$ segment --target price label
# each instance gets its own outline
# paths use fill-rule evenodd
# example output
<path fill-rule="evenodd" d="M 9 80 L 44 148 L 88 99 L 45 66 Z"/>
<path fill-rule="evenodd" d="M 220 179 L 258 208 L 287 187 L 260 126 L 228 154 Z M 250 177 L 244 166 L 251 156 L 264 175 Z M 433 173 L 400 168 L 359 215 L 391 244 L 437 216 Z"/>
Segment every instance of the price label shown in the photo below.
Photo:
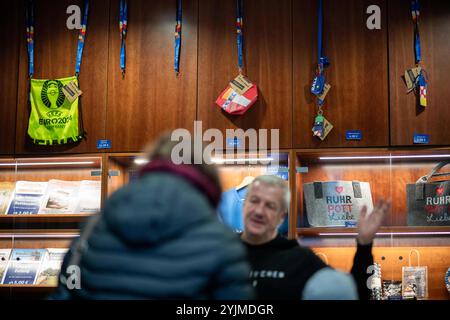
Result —
<path fill-rule="evenodd" d="M 346 133 L 346 140 L 351 141 L 361 141 L 362 139 L 362 131 L 360 130 L 347 130 Z"/>
<path fill-rule="evenodd" d="M 97 145 L 97 149 L 110 149 L 111 147 L 111 141 L 109 140 L 98 140 Z"/>
<path fill-rule="evenodd" d="M 416 144 L 429 144 L 429 135 L 427 134 L 414 134 L 413 139 L 413 143 Z"/>

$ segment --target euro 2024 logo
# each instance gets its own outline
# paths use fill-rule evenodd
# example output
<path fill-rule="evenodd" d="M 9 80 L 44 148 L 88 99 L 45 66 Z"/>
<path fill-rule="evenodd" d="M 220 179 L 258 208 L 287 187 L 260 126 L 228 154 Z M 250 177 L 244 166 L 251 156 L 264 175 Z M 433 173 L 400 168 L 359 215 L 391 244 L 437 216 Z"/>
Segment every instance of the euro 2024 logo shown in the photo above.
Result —
<path fill-rule="evenodd" d="M 62 106 L 65 100 L 65 96 L 62 90 L 63 85 L 61 81 L 57 80 L 48 80 L 44 82 L 41 92 L 41 99 L 43 104 L 48 108 L 52 110 L 47 113 L 47 117 L 59 117 L 62 113 L 56 110 Z"/>

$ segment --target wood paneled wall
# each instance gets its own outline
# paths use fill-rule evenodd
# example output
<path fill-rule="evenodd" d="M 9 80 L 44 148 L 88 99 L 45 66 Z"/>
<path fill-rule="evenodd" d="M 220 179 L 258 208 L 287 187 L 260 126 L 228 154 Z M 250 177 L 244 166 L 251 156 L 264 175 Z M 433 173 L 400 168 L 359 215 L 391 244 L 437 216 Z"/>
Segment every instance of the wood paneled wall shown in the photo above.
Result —
<path fill-rule="evenodd" d="M 197 24 L 198 4 L 197 0 L 183 1 L 182 43 L 180 65 L 180 74 L 176 76 L 173 65 L 174 57 L 174 37 L 176 1 L 155 1 L 135 0 L 129 1 L 129 28 L 127 38 L 127 63 L 126 76 L 122 78 L 119 59 L 120 47 L 120 42 L 118 30 L 119 0 L 111 1 L 111 10 L 109 40 L 108 112 L 106 118 L 106 139 L 110 139 L 112 144 L 112 151 L 139 151 L 150 140 L 158 136 L 161 132 L 181 128 L 192 129 L 196 118 L 197 60 Z"/>
<path fill-rule="evenodd" d="M 414 133 L 424 133 L 430 135 L 430 143 L 436 145 L 448 145 L 450 141 L 450 127 L 447 122 L 450 117 L 449 103 L 450 99 L 450 91 L 447 86 L 450 81 L 450 38 L 449 34 L 450 26 L 450 1 L 443 2 L 427 0 L 422 0 L 421 4 L 420 35 L 422 54 L 422 65 L 428 75 L 428 104 L 426 108 L 417 107 L 415 94 L 406 94 L 406 88 L 401 77 L 407 69 L 414 67 L 415 62 L 413 46 L 413 25 L 410 15 L 407 10 L 409 3 L 401 1 L 390 1 L 388 10 L 389 16 L 389 37 L 390 93 L 391 142 L 392 146 L 408 145 L 412 143 Z"/>
<path fill-rule="evenodd" d="M 81 111 L 84 129 L 87 133 L 86 139 L 74 145 L 50 147 L 35 146 L 27 136 L 28 121 L 30 109 L 29 98 L 28 61 L 27 55 L 26 38 L 24 33 L 25 21 L 25 15 L 21 13 L 19 38 L 20 44 L 20 52 L 16 133 L 16 153 L 59 152 L 83 153 L 96 150 L 97 140 L 105 135 L 105 124 L 107 93 L 107 74 L 109 10 L 110 5 L 108 0 L 97 0 L 91 2 L 86 40 L 79 79 L 80 87 L 83 93 L 79 107 Z M 82 8 L 82 1 L 64 0 L 59 1 L 41 0 L 35 3 L 35 68 L 34 79 L 51 79 L 68 77 L 75 75 L 75 67 L 77 46 L 78 30 L 68 30 L 66 26 L 67 15 L 66 10 L 69 5 L 78 4 Z"/>
<path fill-rule="evenodd" d="M 7 12 L 0 21 L 0 41 L 1 45 L 0 52 L 0 154 L 10 154 L 14 153 L 15 132 L 15 124 L 17 91 L 18 69 L 18 54 L 19 46 L 18 42 L 19 36 L 19 2 L 13 1 L 0 1 L 0 12 Z"/>
<path fill-rule="evenodd" d="M 324 142 L 313 136 L 311 130 L 317 111 L 316 100 L 310 92 L 311 85 L 317 65 L 317 1 L 294 1 L 294 103 L 294 147 L 299 148 L 384 146 L 388 145 L 388 72 L 386 18 L 386 0 L 344 0 L 342 1 L 324 1 L 323 44 L 323 54 L 329 58 L 331 64 L 325 71 L 326 81 L 332 86 L 323 106 L 324 116 L 335 126 Z M 381 9 L 382 30 L 369 30 L 366 25 L 367 17 L 366 8 L 371 5 L 378 5 Z M 361 130 L 364 138 L 360 141 L 346 141 L 346 130 Z"/>
<path fill-rule="evenodd" d="M 423 62 L 429 76 L 429 105 L 426 110 L 415 110 L 415 96 L 406 94 L 401 76 L 405 69 L 413 65 L 413 30 L 408 1 L 378 0 L 324 0 L 324 51 L 332 63 L 326 72 L 328 81 L 332 86 L 324 108 L 326 117 L 333 123 L 334 129 L 323 143 L 312 136 L 311 129 L 315 113 L 314 99 L 309 91 L 316 63 L 317 31 L 317 0 L 246 0 L 244 11 L 244 48 L 247 76 L 259 86 L 259 100 L 244 116 L 228 116 L 213 102 L 230 80 L 238 74 L 235 26 L 235 0 L 183 0 L 183 34 L 181 54 L 181 73 L 176 77 L 173 67 L 173 36 L 175 24 L 175 1 L 157 0 L 129 0 L 129 29 L 127 41 L 127 73 L 123 79 L 119 67 L 120 42 L 118 28 L 118 14 L 119 0 L 91 0 L 91 9 L 80 81 L 82 91 L 81 106 L 87 139 L 75 145 L 49 148 L 35 147 L 27 137 L 29 109 L 28 95 L 27 56 L 25 36 L 25 0 L 16 2 L 1 3 L 0 10 L 7 13 L 0 23 L 0 73 L 0 154 L 59 153 L 98 152 L 96 145 L 98 139 L 111 139 L 112 152 L 139 152 L 144 144 L 164 131 L 182 128 L 192 130 L 194 120 L 203 120 L 203 128 L 280 129 L 280 148 L 369 147 L 412 145 L 413 133 L 430 133 L 431 145 L 450 145 L 449 127 L 445 125 L 450 113 L 448 106 L 450 91 L 445 89 L 450 80 L 450 67 L 448 57 L 450 53 L 450 4 L 427 0 L 422 1 L 421 27 Z M 66 29 L 67 5 L 82 4 L 82 0 L 36 0 L 36 47 L 35 52 L 36 78 L 55 78 L 73 75 L 78 31 Z M 368 5 L 378 5 L 381 9 L 381 30 L 369 30 L 366 26 Z M 346 141 L 345 130 L 362 130 L 362 141 Z"/>
<path fill-rule="evenodd" d="M 449 300 L 449 295 L 445 286 L 444 277 L 448 269 L 450 261 L 450 252 L 447 247 L 399 247 L 395 246 L 391 247 L 383 247 L 375 246 L 373 249 L 374 262 L 381 264 L 381 272 L 382 280 L 389 280 L 402 281 L 402 267 L 408 266 L 408 259 L 411 249 L 415 249 L 419 251 L 420 255 L 420 266 L 428 266 L 428 298 L 434 300 Z M 353 248 L 328 248 L 316 247 L 312 249 L 317 253 L 322 253 L 327 257 L 329 265 L 341 271 L 349 272 L 352 266 L 354 254 L 356 250 Z M 417 257 L 413 254 L 411 260 L 411 266 L 417 266 Z"/>
<path fill-rule="evenodd" d="M 280 148 L 292 148 L 292 15 L 291 0 L 245 0 L 244 15 L 244 51 L 246 66 L 246 73 L 250 80 L 257 84 L 259 89 L 258 101 L 242 117 L 229 115 L 225 113 L 214 103 L 217 97 L 225 88 L 230 80 L 238 75 L 235 22 L 235 1 L 220 1 L 200 0 L 199 29 L 198 110 L 198 119 L 203 121 L 206 128 L 217 128 L 221 130 L 240 128 L 245 130 L 249 128 L 280 129 Z"/>

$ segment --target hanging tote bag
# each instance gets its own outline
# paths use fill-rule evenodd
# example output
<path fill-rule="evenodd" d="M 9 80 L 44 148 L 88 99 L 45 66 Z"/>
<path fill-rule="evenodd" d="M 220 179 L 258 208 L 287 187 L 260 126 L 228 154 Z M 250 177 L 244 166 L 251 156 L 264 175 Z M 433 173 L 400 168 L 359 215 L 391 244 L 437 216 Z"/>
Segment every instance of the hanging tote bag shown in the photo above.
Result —
<path fill-rule="evenodd" d="M 63 87 L 72 82 L 78 87 L 78 81 L 76 76 L 61 79 L 49 80 L 31 79 L 30 102 L 31 100 L 31 111 L 28 128 L 28 134 L 33 140 L 35 144 L 49 145 L 58 144 L 65 144 L 75 142 L 82 138 L 80 135 L 79 125 L 78 98 L 71 102 L 68 100 L 63 92 Z"/>
<path fill-rule="evenodd" d="M 309 224 L 314 227 L 355 227 L 361 208 L 366 205 L 369 213 L 373 210 L 373 205 L 370 185 L 368 182 L 350 181 L 330 181 L 328 182 L 316 182 L 304 184 L 304 194 L 306 206 L 306 211 Z"/>
<path fill-rule="evenodd" d="M 428 296 L 428 273 L 427 266 L 420 266 L 420 254 L 418 250 L 412 249 L 409 254 L 408 266 L 402 267 L 402 295 L 404 299 L 426 299 Z M 417 259 L 417 266 L 411 266 L 411 257 L 412 253 L 416 253 Z"/>
<path fill-rule="evenodd" d="M 238 63 L 239 73 L 237 77 L 229 82 L 228 86 L 223 90 L 215 102 L 225 113 L 232 115 L 243 115 L 258 99 L 258 87 L 250 81 L 243 73 L 244 67 L 244 61 L 243 44 L 244 40 L 243 29 L 243 14 L 244 0 L 236 0 L 236 28 L 238 57 Z"/>
<path fill-rule="evenodd" d="M 62 145 L 80 141 L 85 134 L 82 124 L 82 120 L 79 109 L 79 97 L 82 93 L 79 89 L 78 76 L 80 71 L 86 34 L 87 23 L 89 11 L 89 0 L 84 0 L 84 13 L 81 28 L 79 32 L 75 70 L 75 76 L 59 79 L 34 79 L 34 0 L 28 0 L 26 10 L 27 34 L 28 66 L 28 70 L 30 81 L 30 98 L 31 110 L 28 122 L 28 135 L 32 140 L 34 144 L 41 145 Z"/>
<path fill-rule="evenodd" d="M 450 163 L 450 161 L 445 161 L 440 163 L 427 175 L 422 177 L 414 184 L 407 184 L 407 192 L 408 226 L 450 226 L 450 180 L 443 180 L 430 182 L 430 178 L 437 177 L 450 176 L 450 172 L 446 173 L 438 173 L 442 168 Z"/>

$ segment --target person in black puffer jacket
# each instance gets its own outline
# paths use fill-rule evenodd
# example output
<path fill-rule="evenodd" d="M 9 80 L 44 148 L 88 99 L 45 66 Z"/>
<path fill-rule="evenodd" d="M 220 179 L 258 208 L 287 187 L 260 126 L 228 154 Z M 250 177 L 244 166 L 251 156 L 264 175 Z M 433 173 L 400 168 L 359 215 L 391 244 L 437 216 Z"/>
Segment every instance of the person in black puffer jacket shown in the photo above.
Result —
<path fill-rule="evenodd" d="M 249 269 L 245 254 L 245 249 L 237 236 L 219 221 L 215 214 L 220 194 L 220 185 L 216 169 L 206 165 L 176 165 L 170 161 L 170 152 L 175 145 L 165 135 L 148 158 L 152 161 L 141 169 L 140 178 L 115 192 L 107 201 L 100 215 L 88 223 L 79 240 L 74 242 L 64 260 L 58 289 L 49 299 L 253 299 L 254 295 L 248 279 Z M 80 288 L 70 290 L 65 272 L 74 261 L 79 267 L 81 278 Z"/>

